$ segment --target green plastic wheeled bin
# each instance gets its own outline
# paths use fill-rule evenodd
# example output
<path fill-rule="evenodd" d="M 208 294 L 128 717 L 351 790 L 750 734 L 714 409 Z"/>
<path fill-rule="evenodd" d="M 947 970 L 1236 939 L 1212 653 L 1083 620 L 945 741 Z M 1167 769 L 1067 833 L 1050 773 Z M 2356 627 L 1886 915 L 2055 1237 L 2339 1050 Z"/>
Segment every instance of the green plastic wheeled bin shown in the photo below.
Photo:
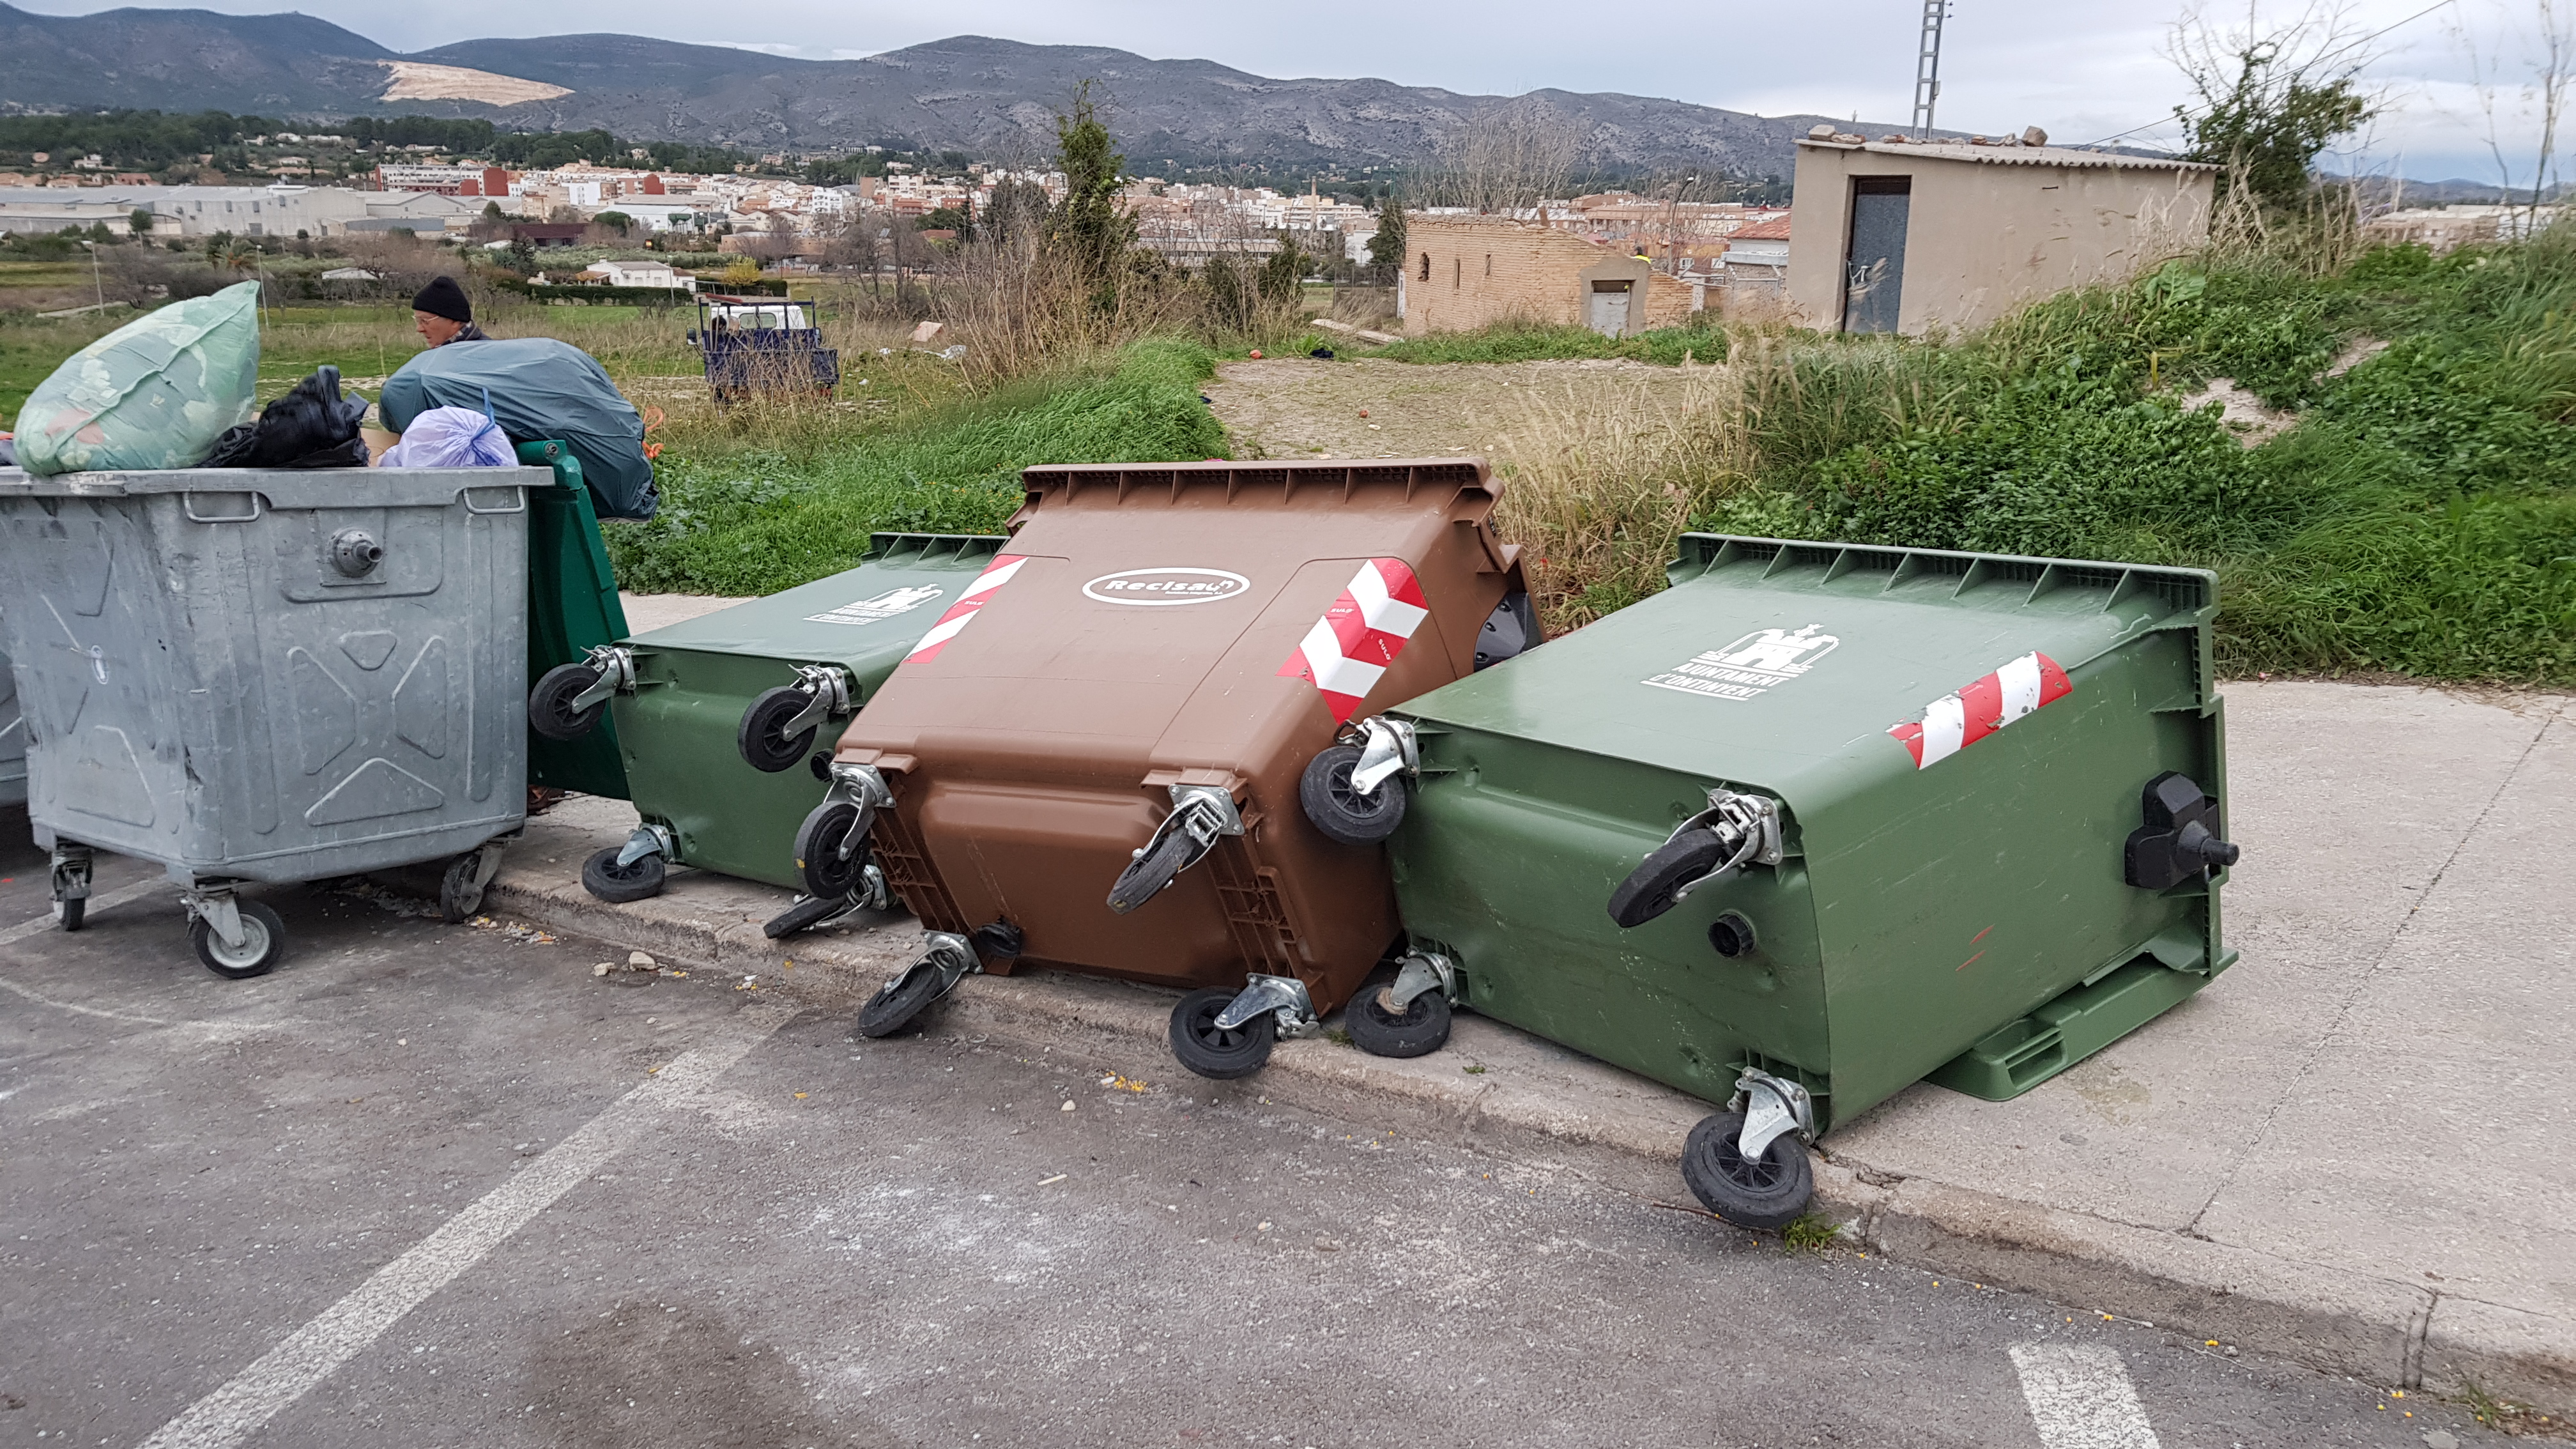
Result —
<path fill-rule="evenodd" d="M 528 684 L 532 689 L 549 671 L 587 659 L 592 650 L 625 638 L 628 628 L 593 503 L 578 460 L 568 445 L 557 440 L 518 444 L 517 455 L 524 465 L 552 469 L 557 487 L 529 490 Z M 527 783 L 613 799 L 629 795 L 613 723 L 575 738 L 551 738 L 531 730 L 527 739 Z"/>
<path fill-rule="evenodd" d="M 1688 534 L 1667 592 L 1363 723 L 1374 746 L 1354 782 L 1411 795 L 1389 850 L 1412 955 L 1380 1005 L 1403 1014 L 1463 1005 L 1728 1107 L 1692 1133 L 1683 1174 L 1710 1209 L 1746 1226 L 1781 1226 L 1802 1212 L 1812 1187 L 1805 1143 L 1922 1078 L 1996 1101 L 2023 1093 L 2187 998 L 2236 960 L 2221 944 L 2217 891 L 2237 853 L 2224 839 L 2223 721 L 2210 663 L 2215 577 L 2197 570 Z"/>
<path fill-rule="evenodd" d="M 1001 537 L 878 533 L 857 569 L 638 636 L 548 674 L 530 697 L 530 725 L 541 735 L 596 739 L 613 726 L 625 780 L 642 822 L 628 842 L 592 855 L 582 877 L 592 894 L 615 903 L 658 894 L 668 865 L 684 865 L 780 886 L 800 886 L 795 846 L 800 825 L 828 792 L 824 759 L 841 729 L 1008 540 Z M 769 926 L 779 936 L 855 910 L 891 904 L 882 876 L 863 860 L 851 869 L 846 891 L 802 898 Z"/>

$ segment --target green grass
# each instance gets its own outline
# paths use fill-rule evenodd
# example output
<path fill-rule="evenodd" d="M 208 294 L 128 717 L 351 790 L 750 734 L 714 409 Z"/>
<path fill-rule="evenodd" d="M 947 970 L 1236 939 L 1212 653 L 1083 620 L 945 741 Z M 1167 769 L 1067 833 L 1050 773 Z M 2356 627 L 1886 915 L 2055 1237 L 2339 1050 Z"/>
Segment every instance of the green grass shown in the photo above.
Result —
<path fill-rule="evenodd" d="M 1191 343 L 1156 340 L 1127 348 L 1113 372 L 1029 382 L 931 409 L 892 429 L 805 452 L 666 453 L 660 461 L 662 512 L 649 523 L 608 525 L 609 546 L 620 582 L 629 590 L 762 595 L 856 566 L 872 531 L 997 532 L 1023 499 L 1017 470 L 1040 463 L 1194 460 L 1225 456 L 1225 432 L 1199 398 L 1199 384 L 1214 371 L 1212 354 Z"/>
<path fill-rule="evenodd" d="M 1584 326 L 1508 323 L 1477 331 L 1433 334 L 1396 343 L 1368 355 L 1408 363 L 1479 363 L 1571 359 L 1623 359 L 1674 366 L 1688 359 L 1702 363 L 1723 361 L 1727 354 L 1728 334 L 1714 326 L 1659 329 L 1624 338 L 1611 338 Z"/>
<path fill-rule="evenodd" d="M 2554 684 L 2576 682 L 2576 267 L 2576 227 L 2558 226 L 2526 244 L 2433 257 L 2419 247 L 2384 248 L 2321 276 L 2274 260 L 2171 266 L 2133 286 L 2062 295 L 1961 341 L 1778 341 L 1748 385 L 1746 485 L 1697 519 L 1702 527 L 1798 537 L 2213 567 L 2222 575 L 2221 652 L 2229 671 L 2364 672 Z M 2243 448 L 2210 407 L 2186 411 L 2179 395 L 2214 377 L 2231 377 L 2275 407 L 2298 409 L 2298 426 L 2257 448 Z M 2362 336 L 2393 344 L 2339 378 L 2324 375 L 2341 348 Z"/>

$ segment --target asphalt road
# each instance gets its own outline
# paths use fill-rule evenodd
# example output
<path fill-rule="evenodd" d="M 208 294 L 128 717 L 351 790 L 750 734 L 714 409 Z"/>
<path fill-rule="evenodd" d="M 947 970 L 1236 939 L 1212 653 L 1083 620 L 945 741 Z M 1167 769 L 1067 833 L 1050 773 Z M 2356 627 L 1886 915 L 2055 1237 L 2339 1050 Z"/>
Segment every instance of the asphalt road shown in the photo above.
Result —
<path fill-rule="evenodd" d="M 46 916 L 42 864 L 13 811 L 0 816 L 0 1444 L 534 1446 L 1410 1445 L 1999 1446 L 2087 1449 L 2475 1443 L 2492 1438 L 2458 1408 L 1840 1250 L 1806 1254 L 1559 1173 L 1265 1104 L 1254 1082 L 1106 1082 L 1092 1063 L 937 1036 L 857 1041 L 846 1016 L 698 973 L 628 988 L 591 973 L 623 950 L 436 923 L 363 896 L 310 888 L 264 892 L 288 922 L 290 958 L 270 977 L 229 983 L 195 964 L 172 890 L 100 905 L 77 936 L 29 926 Z M 133 863 L 102 860 L 101 891 L 151 880 Z"/>

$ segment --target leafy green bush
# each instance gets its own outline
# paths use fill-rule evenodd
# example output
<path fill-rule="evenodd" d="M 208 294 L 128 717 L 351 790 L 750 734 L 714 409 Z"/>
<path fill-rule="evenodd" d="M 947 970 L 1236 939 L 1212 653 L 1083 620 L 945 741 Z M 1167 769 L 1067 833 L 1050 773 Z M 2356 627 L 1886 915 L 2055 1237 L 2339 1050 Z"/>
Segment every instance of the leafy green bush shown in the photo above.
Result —
<path fill-rule="evenodd" d="M 1129 347 L 1112 375 L 1031 384 L 978 400 L 895 433 L 863 438 L 844 448 L 806 458 L 755 452 L 712 461 L 664 456 L 659 471 L 664 502 L 651 522 L 607 525 L 609 548 L 621 585 L 633 591 L 763 595 L 854 567 L 875 530 L 996 533 L 1021 502 L 1018 469 L 1044 463 L 1195 460 L 1225 455 L 1224 431 L 1198 397 L 1199 383 L 1213 372 L 1211 355 L 1191 343 L 1158 341 Z"/>
<path fill-rule="evenodd" d="M 1713 501 L 1696 522 L 1720 530 L 1933 547 L 2210 566 L 2222 573 L 2221 652 L 2230 669 L 2349 670 L 2561 683 L 2576 679 L 2576 226 L 2560 225 L 2524 244 L 2435 256 L 2419 247 L 2383 247 L 2323 276 L 2259 257 L 2217 265 L 2177 262 L 2129 287 L 2093 289 L 2049 299 L 1969 338 L 1776 340 L 1764 355 L 1738 351 L 1745 401 L 1745 486 Z M 2211 405 L 2187 410 L 2184 394 L 2225 377 L 2277 408 L 2300 410 L 2294 428 L 2247 449 Z M 2336 358 L 2365 337 L 2391 345 L 2337 375 Z"/>

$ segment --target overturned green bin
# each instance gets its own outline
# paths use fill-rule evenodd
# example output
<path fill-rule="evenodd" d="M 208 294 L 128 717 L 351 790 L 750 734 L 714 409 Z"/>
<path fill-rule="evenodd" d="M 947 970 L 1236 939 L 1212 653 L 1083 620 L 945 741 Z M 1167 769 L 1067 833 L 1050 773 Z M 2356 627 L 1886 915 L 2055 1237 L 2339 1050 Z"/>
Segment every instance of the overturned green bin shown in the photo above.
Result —
<path fill-rule="evenodd" d="M 624 786 L 642 821 L 628 842 L 596 852 L 585 864 L 583 882 L 593 895 L 618 903 L 658 894 L 668 865 L 684 865 L 779 886 L 798 887 L 797 832 L 829 789 L 819 764 L 857 710 L 992 560 L 1004 537 L 877 533 L 858 568 L 622 641 L 546 673 L 530 695 L 530 727 L 543 738 L 586 743 L 613 725 Z M 888 906 L 892 900 L 872 866 L 857 860 L 839 895 L 801 898 L 768 928 L 783 935 L 862 908 Z"/>
<path fill-rule="evenodd" d="M 1683 1175 L 1710 1210 L 1749 1227 L 1781 1226 L 1802 1212 L 1813 1185 L 1805 1143 L 1922 1078 L 1994 1101 L 2017 1096 L 2184 1000 L 2236 959 L 2221 947 L 2217 890 L 2237 852 L 2223 839 L 2223 714 L 2210 669 L 2215 577 L 2198 570 L 1687 534 L 1667 592 L 1362 724 L 1374 748 L 1354 784 L 1409 792 L 1406 816 L 1388 845 L 1412 954 L 1379 1005 L 1416 1016 L 1457 1003 L 1726 1106 L 1690 1134 Z"/>

